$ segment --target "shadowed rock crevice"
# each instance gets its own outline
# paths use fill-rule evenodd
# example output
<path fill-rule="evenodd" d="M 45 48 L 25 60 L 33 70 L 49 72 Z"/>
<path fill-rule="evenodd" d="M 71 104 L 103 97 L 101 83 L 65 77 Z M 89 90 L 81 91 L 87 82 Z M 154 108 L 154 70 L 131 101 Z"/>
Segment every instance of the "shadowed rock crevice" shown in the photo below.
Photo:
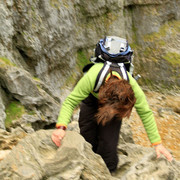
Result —
<path fill-rule="evenodd" d="M 24 61 L 28 66 L 28 71 L 31 73 L 33 73 L 31 74 L 35 76 L 35 69 L 34 69 L 36 62 L 32 61 L 33 60 L 29 58 L 23 50 L 17 47 L 16 47 L 19 53 L 22 57 Z"/>

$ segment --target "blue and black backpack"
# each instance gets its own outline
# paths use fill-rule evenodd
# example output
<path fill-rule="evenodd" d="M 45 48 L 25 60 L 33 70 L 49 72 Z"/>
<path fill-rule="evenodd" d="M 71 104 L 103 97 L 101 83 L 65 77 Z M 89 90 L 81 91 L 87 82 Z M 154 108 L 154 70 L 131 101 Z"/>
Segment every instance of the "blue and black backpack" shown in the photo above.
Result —
<path fill-rule="evenodd" d="M 98 91 L 100 87 L 101 86 L 110 70 L 118 72 L 122 78 L 128 81 L 129 81 L 128 74 L 127 76 L 127 71 L 133 76 L 134 65 L 133 64 L 133 52 L 126 39 L 115 36 L 107 36 L 103 39 L 99 39 L 101 40 L 96 44 L 95 52 L 95 56 L 90 58 L 91 63 L 86 65 L 83 69 L 84 73 L 88 71 L 95 63 L 102 62 L 105 64 L 99 73 L 97 78 L 94 90 L 94 92 L 98 92 Z"/>

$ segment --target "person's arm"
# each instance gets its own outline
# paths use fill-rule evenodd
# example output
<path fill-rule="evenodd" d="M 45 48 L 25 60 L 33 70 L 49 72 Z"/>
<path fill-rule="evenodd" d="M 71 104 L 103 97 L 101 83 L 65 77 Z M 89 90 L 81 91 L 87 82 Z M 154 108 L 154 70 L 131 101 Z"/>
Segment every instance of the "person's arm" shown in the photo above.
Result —
<path fill-rule="evenodd" d="M 144 93 L 136 81 L 132 76 L 129 76 L 130 82 L 131 85 L 135 95 L 136 99 L 135 107 L 137 112 L 141 119 L 143 123 L 145 129 L 147 133 L 149 139 L 152 145 L 156 145 L 161 143 L 161 138 L 158 132 L 157 126 L 156 124 L 152 110 L 150 109 L 146 99 L 146 97 Z"/>
<path fill-rule="evenodd" d="M 159 134 L 158 130 L 154 117 L 152 110 L 150 109 L 148 104 L 144 93 L 134 78 L 130 75 L 129 74 L 130 83 L 133 89 L 136 99 L 135 107 L 137 112 L 140 117 L 142 121 L 147 134 L 149 139 L 151 143 L 154 147 L 156 151 L 157 157 L 158 158 L 159 158 L 161 153 L 162 154 L 170 161 L 172 160 L 172 155 L 166 150 L 162 144 L 160 135 Z"/>
<path fill-rule="evenodd" d="M 83 100 L 93 91 L 97 75 L 102 66 L 101 64 L 94 66 L 82 77 L 73 90 L 63 103 L 59 114 L 57 124 L 56 122 L 56 127 L 57 129 L 53 132 L 52 137 L 53 142 L 58 146 L 60 146 L 60 142 L 63 138 L 65 135 L 65 131 L 70 120 L 73 112 L 76 106 Z"/>
<path fill-rule="evenodd" d="M 58 118 L 56 126 L 57 128 L 60 124 L 61 125 L 67 126 L 70 121 L 72 114 L 76 106 L 83 100 L 92 92 L 95 84 L 96 76 L 94 76 L 94 68 L 92 67 L 79 81 L 73 90 L 70 94 L 65 100 L 62 105 Z"/>

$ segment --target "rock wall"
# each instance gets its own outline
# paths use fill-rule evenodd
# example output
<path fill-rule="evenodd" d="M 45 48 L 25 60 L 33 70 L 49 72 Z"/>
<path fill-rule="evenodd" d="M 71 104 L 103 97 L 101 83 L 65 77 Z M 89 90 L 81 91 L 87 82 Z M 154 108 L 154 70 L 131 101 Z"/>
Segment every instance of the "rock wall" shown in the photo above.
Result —
<path fill-rule="evenodd" d="M 101 158 L 93 153 L 90 147 L 79 134 L 69 133 L 64 140 L 62 148 L 58 149 L 52 143 L 50 139 L 50 135 L 52 131 L 41 131 L 29 134 L 39 129 L 47 129 L 53 127 L 56 122 L 61 102 L 65 97 L 66 91 L 74 85 L 81 75 L 81 69 L 88 59 L 93 53 L 93 49 L 98 40 L 106 35 L 115 35 L 127 38 L 131 46 L 134 50 L 135 57 L 134 61 L 135 67 L 135 73 L 140 73 L 142 77 L 139 81 L 140 85 L 146 85 L 150 88 L 156 88 L 176 91 L 179 92 L 180 88 L 180 28 L 180 0 L 99 0 L 95 1 L 71 0 L 62 1 L 58 0 L 1 0 L 0 5 L 0 128 L 10 131 L 0 130 L 0 137 L 0 160 L 5 159 L 0 162 L 0 178 L 11 179 L 112 179 L 148 179 L 151 177 L 155 179 L 179 179 L 180 177 L 178 170 L 180 166 L 176 161 L 170 164 L 164 159 L 156 160 L 151 148 L 145 148 L 135 145 L 131 136 L 126 135 L 132 131 L 122 132 L 121 142 L 128 141 L 118 146 L 119 157 L 121 161 L 118 165 L 118 171 L 114 173 L 114 178 L 110 175 Z M 71 129 L 78 128 L 77 122 L 72 122 L 68 128 Z M 19 139 L 27 137 L 18 144 Z M 71 173 L 69 173 L 69 167 L 71 167 Z M 68 162 L 63 160 L 69 158 Z M 73 141 L 75 137 L 78 141 Z M 11 116 L 14 112 L 15 116 Z M 15 127 L 18 127 L 17 132 Z"/>
<path fill-rule="evenodd" d="M 5 57 L 18 66 L 30 72 L 34 77 L 38 77 L 50 87 L 54 93 L 59 94 L 68 80 L 69 76 L 74 75 L 77 70 L 76 66 L 77 58 L 77 53 L 81 50 L 88 50 L 90 53 L 98 40 L 106 35 L 116 35 L 128 38 L 129 42 L 136 51 L 135 56 L 136 71 L 141 73 L 142 77 L 142 84 L 150 85 L 157 82 L 166 86 L 180 86 L 179 77 L 179 27 L 180 13 L 178 10 L 180 6 L 180 2 L 176 0 L 157 1 L 149 0 L 117 0 L 119 1 L 112 0 L 90 1 L 86 2 L 81 0 L 70 0 L 66 1 L 52 0 L 45 1 L 43 0 L 31 1 L 20 0 L 16 1 L 8 0 L 3 0 L 0 4 L 0 21 L 2 25 L 0 28 L 0 56 Z M 155 71 L 154 73 L 149 69 L 149 65 Z M 172 67 L 174 64 L 176 68 Z M 90 57 L 89 53 L 86 54 Z"/>
<path fill-rule="evenodd" d="M 1 91 L 3 92 L 1 95 L 1 116 L 0 127 L 4 129 L 5 125 L 4 120 L 8 121 L 8 119 L 12 121 L 17 119 L 21 119 L 20 120 L 18 125 L 22 126 L 24 124 L 29 124 L 27 123 L 34 124 L 32 129 L 42 128 L 46 125 L 51 124 L 56 122 L 56 121 L 60 106 L 60 99 L 54 96 L 53 94 L 45 84 L 33 78 L 30 73 L 21 68 L 16 67 L 15 65 L 6 63 L 0 58 L 0 71 Z M 8 104 L 13 105 L 9 113 L 6 107 L 6 115 L 5 112 L 5 105 L 9 105 Z M 21 112 L 21 109 L 25 109 L 27 110 L 23 112 L 21 114 L 18 118 L 18 113 Z M 19 106 L 18 103 L 13 104 L 13 102 L 20 102 L 22 108 L 16 108 Z M 15 116 L 11 117 L 14 111 Z M 7 118 L 8 113 L 11 118 Z M 38 126 L 39 123 L 39 128 Z"/>
<path fill-rule="evenodd" d="M 81 75 L 81 68 L 93 52 L 93 49 L 98 40 L 106 35 L 114 35 L 128 38 L 131 47 L 135 50 L 135 72 L 141 74 L 140 85 L 145 85 L 162 89 L 172 89 L 178 92 L 180 85 L 180 55 L 179 51 L 180 45 L 180 33 L 179 29 L 180 21 L 180 13 L 178 10 L 180 7 L 180 2 L 176 0 L 159 0 L 155 1 L 151 0 L 102 0 L 97 1 L 69 0 L 65 1 L 55 0 L 28 0 L 19 0 L 15 1 L 11 0 L 2 0 L 0 4 L 0 89 L 1 93 L 0 98 L 0 128 L 5 129 L 5 119 L 9 119 L 7 115 L 8 104 L 19 101 L 26 110 L 24 114 L 18 117 L 18 124 L 27 131 L 32 131 L 31 126 L 35 130 L 46 127 L 56 122 L 61 101 L 66 93 L 67 87 L 72 87 Z M 18 126 L 16 121 L 13 126 Z M 25 124 L 31 124 L 30 127 Z"/>

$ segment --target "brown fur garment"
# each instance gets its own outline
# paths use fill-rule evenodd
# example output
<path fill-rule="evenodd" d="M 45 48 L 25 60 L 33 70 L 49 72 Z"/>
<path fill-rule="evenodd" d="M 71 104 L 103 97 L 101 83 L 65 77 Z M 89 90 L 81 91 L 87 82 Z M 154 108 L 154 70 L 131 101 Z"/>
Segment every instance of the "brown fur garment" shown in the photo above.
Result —
<path fill-rule="evenodd" d="M 133 90 L 127 80 L 119 79 L 118 78 L 112 75 L 111 75 L 110 79 L 102 85 L 99 91 L 99 100 L 98 104 L 99 104 L 98 112 L 96 115 L 97 120 L 98 124 L 101 123 L 104 125 L 108 122 L 109 122 L 115 117 L 119 117 L 117 118 L 121 119 L 125 117 L 129 117 L 131 113 L 133 107 L 136 101 Z"/>

